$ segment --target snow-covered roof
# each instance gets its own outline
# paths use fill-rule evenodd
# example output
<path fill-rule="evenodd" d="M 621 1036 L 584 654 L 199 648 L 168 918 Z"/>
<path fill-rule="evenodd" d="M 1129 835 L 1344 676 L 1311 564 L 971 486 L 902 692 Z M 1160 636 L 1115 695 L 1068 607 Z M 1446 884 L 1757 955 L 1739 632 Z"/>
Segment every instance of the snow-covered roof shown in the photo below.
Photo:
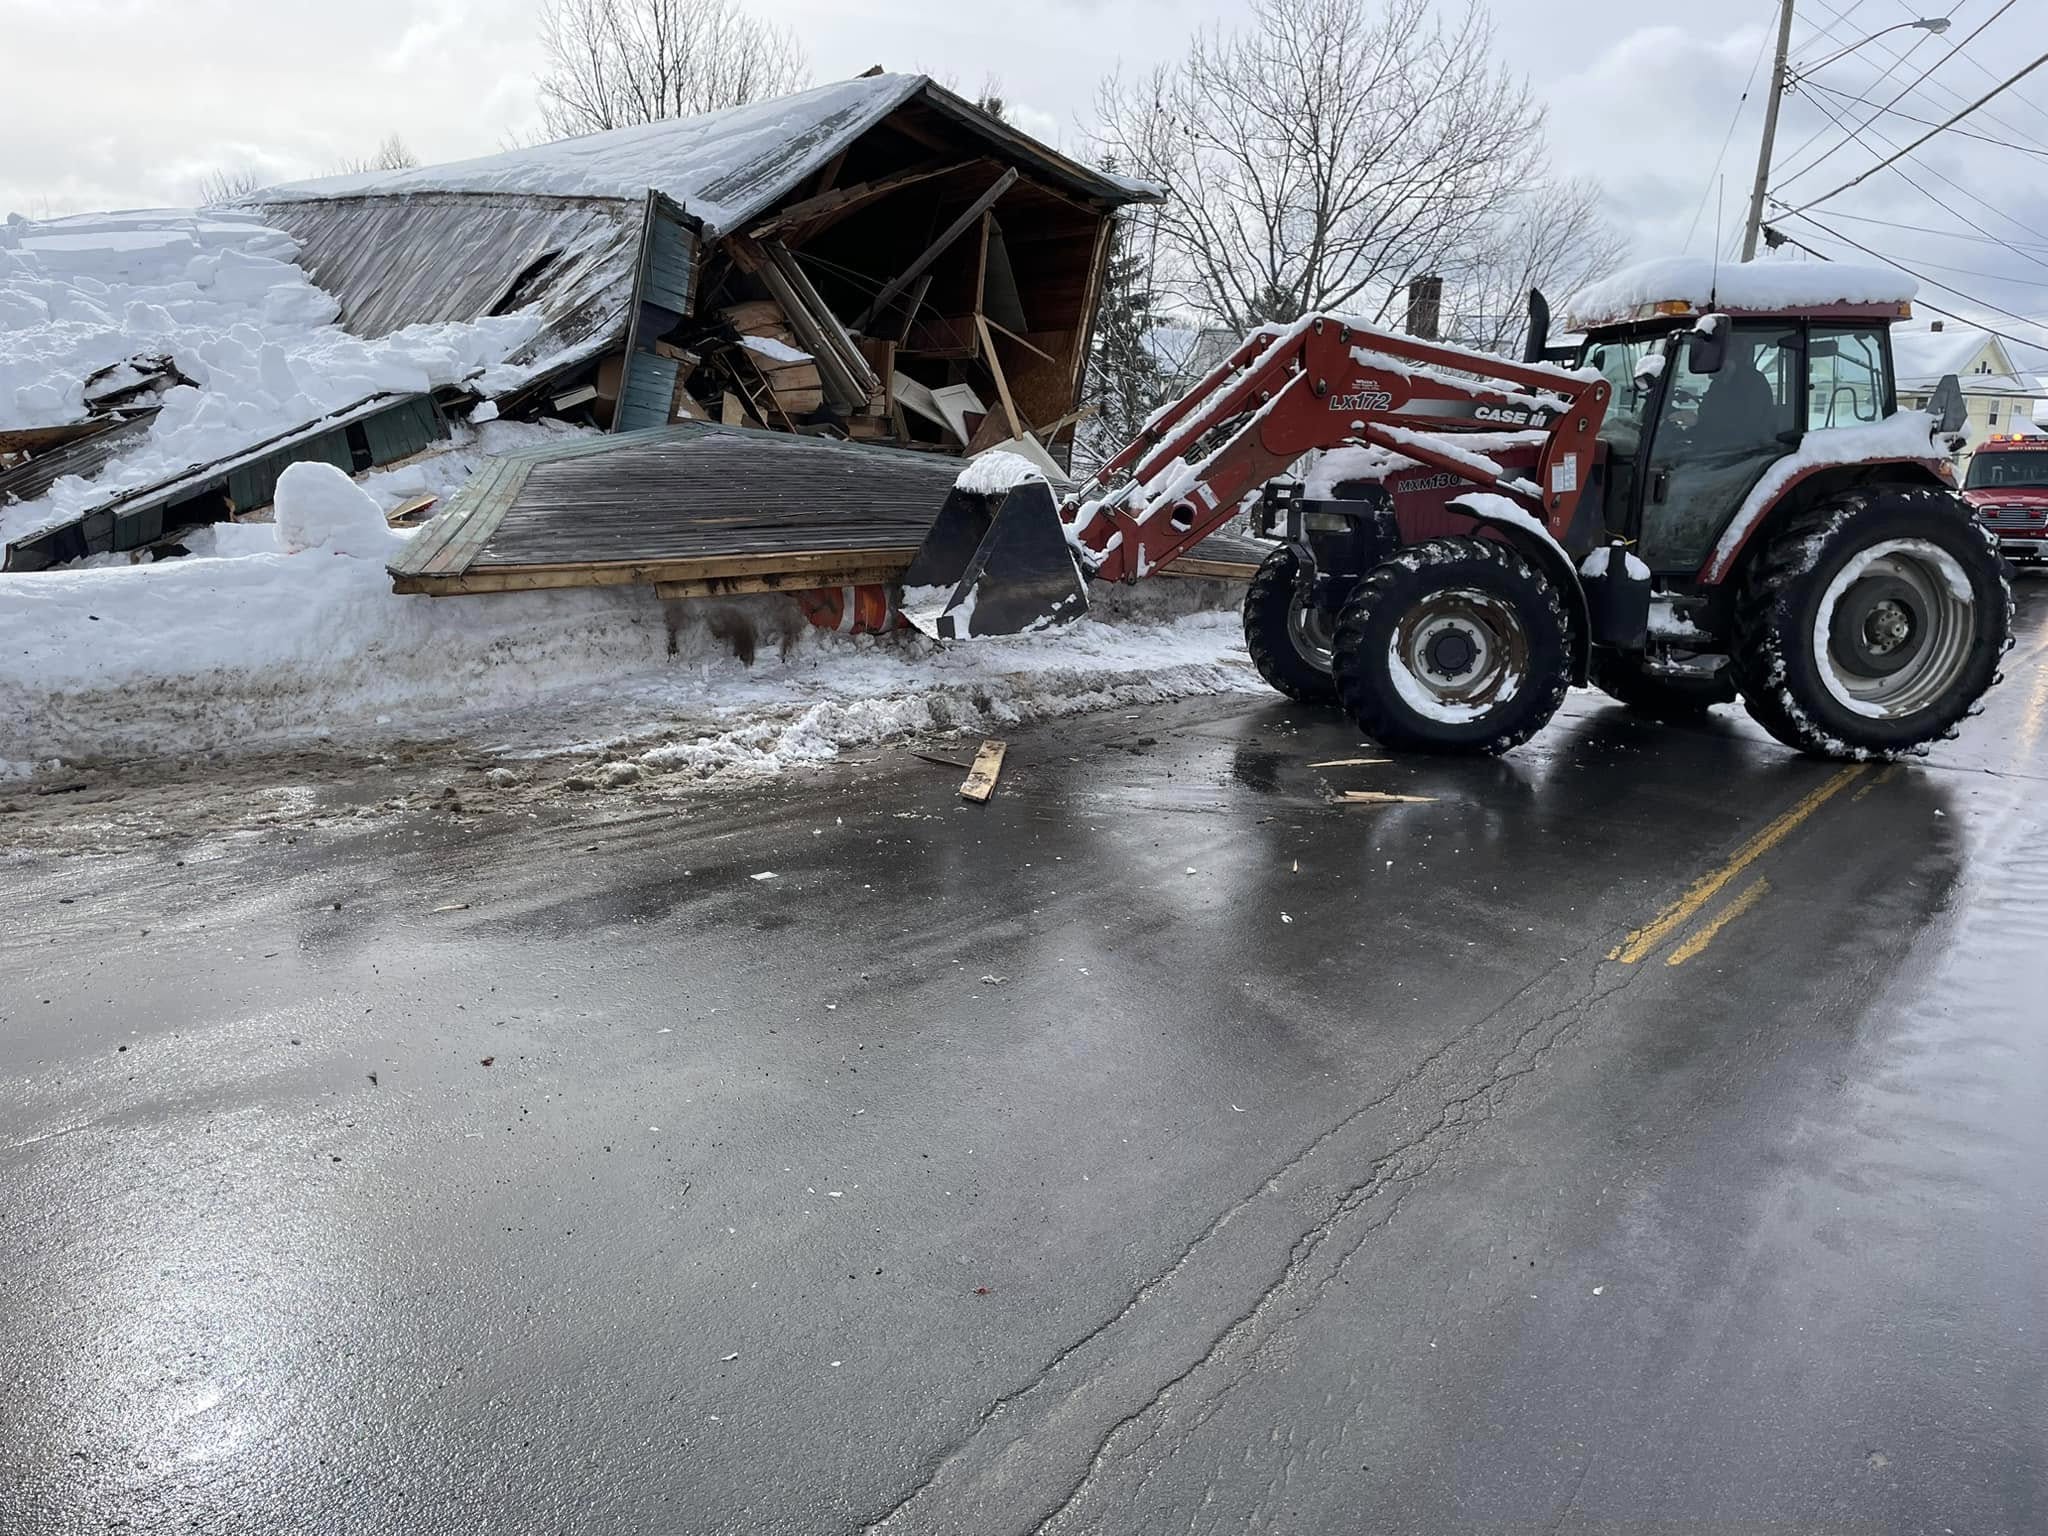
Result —
<path fill-rule="evenodd" d="M 1080 166 L 993 118 L 918 74 L 879 74 L 824 85 L 791 95 L 692 117 L 624 127 L 444 165 L 323 178 L 266 189 L 249 200 L 258 203 L 431 192 L 525 194 L 539 196 L 640 198 L 652 187 L 675 200 L 714 233 L 729 233 L 763 212 L 881 120 L 917 96 L 1056 175 L 1120 202 L 1157 197 L 1156 187 Z"/>
<path fill-rule="evenodd" d="M 1676 257 L 1645 261 L 1583 288 L 1566 301 L 1564 323 L 1576 331 L 1648 317 L 1658 305 L 1678 303 L 1694 310 L 1768 311 L 1811 309 L 1834 305 L 1904 306 L 1918 290 L 1914 279 L 1888 268 L 1777 257 L 1745 263 L 1718 263 L 1706 258 Z"/>
<path fill-rule="evenodd" d="M 122 496 L 230 456 L 371 397 L 414 395 L 452 384 L 498 382 L 506 361 L 540 333 L 541 317 L 527 312 L 405 327 L 373 340 L 351 335 L 336 324 L 337 305 L 298 265 L 292 239 L 245 212 L 158 210 L 0 224 L 0 432 L 55 426 L 86 419 L 85 380 L 94 370 L 142 355 L 168 358 L 185 381 L 168 386 L 146 434 L 129 434 L 91 480 L 66 475 L 35 499 L 0 505 L 0 543 L 12 542 L 60 525 Z"/>
<path fill-rule="evenodd" d="M 1936 330 L 1930 325 L 1904 325 L 1894 327 L 1891 334 L 1895 370 L 1901 384 L 1924 378 L 1931 384 L 1950 372 L 1960 374 L 1969 368 L 1990 339 L 1986 331 L 1943 321 L 1942 329 Z"/>

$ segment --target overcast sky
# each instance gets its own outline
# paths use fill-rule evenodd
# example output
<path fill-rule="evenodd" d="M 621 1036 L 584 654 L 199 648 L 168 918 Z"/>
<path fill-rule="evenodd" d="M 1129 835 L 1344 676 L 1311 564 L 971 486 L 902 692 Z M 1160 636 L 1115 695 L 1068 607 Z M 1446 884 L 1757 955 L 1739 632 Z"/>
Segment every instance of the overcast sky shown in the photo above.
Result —
<path fill-rule="evenodd" d="M 40 215 L 191 202 L 208 169 L 246 164 L 277 180 L 325 172 L 395 131 L 428 163 L 489 152 L 535 121 L 533 0 L 0 0 L 7 66 L 0 90 L 0 210 Z M 1527 74 L 1548 111 L 1554 161 L 1605 184 L 1611 215 L 1642 256 L 1713 245 L 1713 169 L 1749 73 L 1755 82 L 1725 155 L 1724 237 L 1740 222 L 1754 160 L 1777 0 L 1495 0 L 1500 57 Z M 1136 69 L 1178 52 L 1193 26 L 1240 18 L 1244 6 L 1208 0 L 1037 0 L 1032 5 L 968 6 L 949 0 L 756 0 L 758 10 L 799 29 L 821 82 L 877 65 L 953 77 L 970 92 L 995 74 L 1020 126 L 1076 152 L 1098 80 L 1119 62 Z M 1961 310 L 1993 305 L 2036 323 L 1985 314 L 2000 327 L 2048 341 L 2048 75 L 2045 67 L 1969 124 L 2012 148 L 1942 134 L 1908 172 L 1955 213 L 1944 212 L 1888 170 L 1812 212 L 1834 230 L 1965 291 L 1969 301 L 1924 286 L 1923 300 Z M 1919 13 L 1954 17 L 1946 39 L 1896 30 L 1815 73 L 1850 98 L 1869 88 L 1893 51 L 1919 46 L 1875 95 L 1879 102 L 1997 12 L 2005 0 L 1969 0 L 1916 13 L 1906 0 L 1800 0 L 1792 58 L 1806 65 Z M 2020 0 L 1898 108 L 1937 121 L 2048 49 L 2048 2 Z M 1777 161 L 1788 195 L 1818 196 L 1871 165 L 1878 156 L 1851 145 L 1794 180 L 1789 174 L 1840 139 L 1814 103 L 1843 104 L 1810 89 L 1788 99 Z M 1925 130 L 1895 117 L 1879 125 L 1896 146 Z M 1840 240 L 1792 220 L 1814 244 L 1854 259 Z"/>

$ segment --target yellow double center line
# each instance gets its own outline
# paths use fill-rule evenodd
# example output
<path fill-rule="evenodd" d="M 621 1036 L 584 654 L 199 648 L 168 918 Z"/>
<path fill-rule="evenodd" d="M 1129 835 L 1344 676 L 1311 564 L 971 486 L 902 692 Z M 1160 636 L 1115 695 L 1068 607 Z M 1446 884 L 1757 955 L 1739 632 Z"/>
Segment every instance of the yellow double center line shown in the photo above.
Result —
<path fill-rule="evenodd" d="M 1632 932 L 1609 953 L 1608 959 L 1634 965 L 1662 944 L 1702 910 L 1741 873 L 1774 848 L 1824 804 L 1866 771 L 1866 765 L 1857 764 L 1842 769 L 1749 839 L 1724 865 L 1695 881 L 1679 899 L 1661 911 L 1654 921 Z M 1757 903 L 1768 890 L 1768 883 L 1760 880 L 1744 892 L 1731 908 L 1674 954 L 1670 963 L 1676 964 L 1697 954 L 1729 922 Z"/>

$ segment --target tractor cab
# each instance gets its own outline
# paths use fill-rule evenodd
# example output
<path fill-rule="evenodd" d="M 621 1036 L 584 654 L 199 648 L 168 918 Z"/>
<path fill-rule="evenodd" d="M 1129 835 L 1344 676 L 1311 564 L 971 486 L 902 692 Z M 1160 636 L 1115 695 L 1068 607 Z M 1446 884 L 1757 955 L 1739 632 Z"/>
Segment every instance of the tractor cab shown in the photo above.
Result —
<path fill-rule="evenodd" d="M 1622 313 L 1581 318 L 1586 337 L 1574 361 L 1606 378 L 1614 393 L 1597 438 L 1605 450 L 1597 501 L 1598 533 L 1626 541 L 1656 576 L 1688 577 L 1702 569 L 1730 518 L 1774 465 L 1796 452 L 1810 430 L 1875 425 L 1897 411 L 1888 327 L 1911 313 L 1908 302 L 1829 303 L 1801 310 L 1717 307 L 1711 291 L 1697 299 L 1665 298 L 1618 306 Z"/>

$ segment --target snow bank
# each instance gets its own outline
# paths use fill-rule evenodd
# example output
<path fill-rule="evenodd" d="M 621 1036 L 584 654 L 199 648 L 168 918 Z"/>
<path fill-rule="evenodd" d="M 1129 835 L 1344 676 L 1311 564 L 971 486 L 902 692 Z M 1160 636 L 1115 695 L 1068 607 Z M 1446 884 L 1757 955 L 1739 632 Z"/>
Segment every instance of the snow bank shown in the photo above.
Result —
<path fill-rule="evenodd" d="M 221 212 L 159 211 L 88 216 L 38 223 L 13 218 L 0 229 L 0 430 L 58 424 L 84 418 L 83 380 L 96 369 L 139 357 L 166 356 L 191 384 L 169 388 L 149 432 L 92 481 L 66 476 L 39 500 L 0 507 L 0 543 L 64 523 L 126 489 L 156 483 L 193 465 L 215 461 L 377 394 L 422 392 L 478 377 L 537 333 L 541 319 L 531 314 L 487 317 L 473 322 L 413 326 L 372 341 L 351 336 L 337 325 L 337 305 L 292 262 L 297 249 L 289 237 L 246 216 Z"/>
<path fill-rule="evenodd" d="M 1771 310 L 1841 303 L 1878 304 L 1904 303 L 1913 299 L 1918 287 L 1912 278 L 1887 267 L 1781 258 L 1718 265 L 1707 258 L 1674 257 L 1651 260 L 1625 269 L 1574 294 L 1565 305 L 1565 328 L 1578 330 L 1635 318 L 1642 307 L 1678 300 L 1700 309 Z"/>
<path fill-rule="evenodd" d="M 828 757 L 840 748 L 901 733 L 989 724 L 1188 694 L 1255 688 L 1234 611 L 1185 612 L 1207 583 L 1157 583 L 1175 590 L 1113 595 L 1102 612 L 1055 635 L 986 640 L 939 650 L 913 634 L 851 638 L 811 629 L 785 597 L 665 605 L 646 589 L 619 588 L 442 599 L 394 595 L 382 558 L 341 552 L 332 537 L 287 554 L 278 527 L 214 529 L 228 554 L 0 578 L 0 760 L 17 765 L 80 757 L 173 755 L 325 741 L 541 733 L 551 740 L 659 736 L 648 771 L 759 770 Z M 289 529 L 369 528 L 325 476 L 298 476 L 283 502 Z M 750 668 L 733 655 L 739 635 L 758 653 Z M 1136 600 L 1138 612 L 1105 618 Z"/>

